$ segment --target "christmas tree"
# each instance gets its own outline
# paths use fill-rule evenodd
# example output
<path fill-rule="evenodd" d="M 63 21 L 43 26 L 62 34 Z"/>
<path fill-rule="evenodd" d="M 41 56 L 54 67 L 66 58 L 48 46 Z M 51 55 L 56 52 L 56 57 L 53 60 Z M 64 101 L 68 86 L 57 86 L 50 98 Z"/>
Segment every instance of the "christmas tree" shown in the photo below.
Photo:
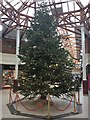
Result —
<path fill-rule="evenodd" d="M 35 17 L 32 21 L 31 24 L 31 28 L 28 30 L 26 35 L 27 41 L 22 45 L 20 49 L 20 53 L 19 57 L 23 65 L 21 65 L 22 69 L 22 71 L 20 75 L 19 76 L 19 89 L 20 93 L 27 97 L 28 96 L 36 97 L 37 95 L 41 95 L 41 98 L 45 98 L 49 92 L 50 96 L 51 95 L 59 97 L 62 94 L 67 93 L 71 93 L 71 92 L 76 90 L 77 86 L 77 82 L 72 80 L 72 72 L 73 64 L 72 60 L 69 56 L 68 51 L 63 48 L 61 37 L 58 33 L 57 31 L 57 27 L 55 23 L 55 18 L 53 18 L 50 14 L 49 16 L 49 11 L 45 6 L 45 4 L 42 4 L 38 10 L 36 12 Z"/>

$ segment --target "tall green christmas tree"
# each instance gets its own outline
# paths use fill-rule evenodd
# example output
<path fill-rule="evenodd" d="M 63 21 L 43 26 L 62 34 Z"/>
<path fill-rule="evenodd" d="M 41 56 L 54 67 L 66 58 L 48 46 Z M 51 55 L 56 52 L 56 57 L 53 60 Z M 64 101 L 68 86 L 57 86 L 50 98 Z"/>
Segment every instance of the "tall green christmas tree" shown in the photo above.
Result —
<path fill-rule="evenodd" d="M 50 15 L 48 10 L 45 6 L 45 4 L 42 4 L 42 5 L 38 11 L 36 11 L 35 17 L 32 21 L 31 23 L 31 27 L 27 32 L 27 36 L 26 34 L 27 40 L 27 42 L 21 46 L 20 50 L 20 54 L 19 57 L 22 63 L 24 63 L 25 64 L 21 65 L 22 69 L 22 73 L 19 76 L 19 89 L 20 93 L 27 97 L 27 96 L 31 96 L 36 97 L 36 95 L 41 95 L 41 98 L 45 98 L 48 93 L 51 95 L 59 97 L 62 94 L 66 93 L 70 93 L 75 90 L 76 90 L 77 86 L 77 85 L 76 81 L 73 81 L 72 77 L 72 73 L 73 63 L 68 53 L 63 47 L 62 43 L 61 38 L 57 31 L 57 27 L 55 23 L 55 19 Z"/>

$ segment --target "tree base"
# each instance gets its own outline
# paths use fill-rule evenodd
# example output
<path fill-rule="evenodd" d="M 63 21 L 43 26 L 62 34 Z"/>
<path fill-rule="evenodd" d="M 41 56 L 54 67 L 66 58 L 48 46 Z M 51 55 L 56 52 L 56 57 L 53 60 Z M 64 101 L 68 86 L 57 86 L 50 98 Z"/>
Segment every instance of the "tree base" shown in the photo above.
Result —
<path fill-rule="evenodd" d="M 47 116 L 46 120 L 52 120 L 52 116 L 50 115 L 51 116 Z"/>
<path fill-rule="evenodd" d="M 46 100 L 46 104 L 48 104 L 48 101 L 47 96 L 41 95 L 40 99 L 42 100 Z M 50 100 L 50 106 L 54 105 L 53 104 L 52 100 L 51 102 Z"/>
<path fill-rule="evenodd" d="M 45 100 L 45 104 L 48 105 L 48 98 L 47 100 L 46 96 L 43 96 L 39 98 L 40 99 L 35 100 L 36 105 L 38 106 L 42 106 L 42 104 Z M 54 105 L 53 104 L 53 103 L 50 99 L 49 103 L 50 101 L 50 106 Z"/>

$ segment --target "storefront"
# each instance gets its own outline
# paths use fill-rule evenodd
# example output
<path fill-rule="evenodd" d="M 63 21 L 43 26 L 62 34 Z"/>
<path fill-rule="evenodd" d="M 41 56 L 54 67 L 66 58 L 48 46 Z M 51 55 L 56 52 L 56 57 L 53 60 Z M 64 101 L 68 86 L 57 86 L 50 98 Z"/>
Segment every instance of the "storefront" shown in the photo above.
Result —
<path fill-rule="evenodd" d="M 15 66 L 13 65 L 3 65 L 2 74 L 3 72 L 2 76 L 3 74 L 2 83 L 2 87 L 9 87 L 10 84 L 12 84 L 13 80 L 15 77 Z"/>

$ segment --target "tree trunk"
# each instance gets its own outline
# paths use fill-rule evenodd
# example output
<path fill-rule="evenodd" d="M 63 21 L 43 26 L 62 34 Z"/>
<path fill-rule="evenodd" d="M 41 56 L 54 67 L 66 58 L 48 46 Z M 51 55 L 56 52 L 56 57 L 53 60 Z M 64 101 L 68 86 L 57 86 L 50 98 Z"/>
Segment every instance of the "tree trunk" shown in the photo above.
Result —
<path fill-rule="evenodd" d="M 42 93 L 41 98 L 41 99 L 46 100 L 46 104 L 48 104 L 48 99 L 46 99 L 47 95 L 44 94 L 44 96 Z M 50 106 L 54 105 L 53 104 L 53 103 L 50 99 Z"/>
<path fill-rule="evenodd" d="M 41 99 L 46 99 L 46 96 L 48 95 L 45 95 L 41 94 Z"/>

